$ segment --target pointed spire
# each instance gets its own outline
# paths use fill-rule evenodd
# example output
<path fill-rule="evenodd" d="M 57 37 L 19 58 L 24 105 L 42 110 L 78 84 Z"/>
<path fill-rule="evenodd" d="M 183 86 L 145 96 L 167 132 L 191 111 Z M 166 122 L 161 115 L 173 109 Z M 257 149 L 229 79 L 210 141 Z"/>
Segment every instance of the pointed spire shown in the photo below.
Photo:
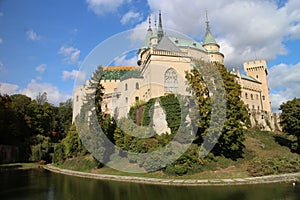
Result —
<path fill-rule="evenodd" d="M 162 22 L 161 11 L 159 11 L 159 22 L 157 36 L 158 34 L 158 41 L 159 41 L 163 38 L 164 34 L 162 26 Z"/>
<path fill-rule="evenodd" d="M 150 40 L 152 36 L 153 32 L 152 33 L 151 22 L 151 16 L 149 13 L 149 25 L 144 41 L 142 48 L 142 49 L 146 49 L 150 47 Z"/>
<path fill-rule="evenodd" d="M 210 30 L 208 17 L 207 10 L 206 11 L 206 32 L 204 40 L 204 45 L 211 44 L 217 44 L 217 41 L 216 43 L 215 39 L 212 34 Z"/>
<path fill-rule="evenodd" d="M 151 15 L 149 13 L 149 24 L 148 31 L 152 31 L 151 24 Z"/>

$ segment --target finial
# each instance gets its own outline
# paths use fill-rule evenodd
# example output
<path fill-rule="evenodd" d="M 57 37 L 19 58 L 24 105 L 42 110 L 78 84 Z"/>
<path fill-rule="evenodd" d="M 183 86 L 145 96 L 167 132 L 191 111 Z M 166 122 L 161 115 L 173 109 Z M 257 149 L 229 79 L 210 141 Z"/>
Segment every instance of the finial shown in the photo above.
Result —
<path fill-rule="evenodd" d="M 151 28 L 151 15 L 149 13 L 149 28 Z"/>
<path fill-rule="evenodd" d="M 208 11 L 206 9 L 206 26 L 208 30 L 209 28 L 209 24 L 208 15 Z"/>

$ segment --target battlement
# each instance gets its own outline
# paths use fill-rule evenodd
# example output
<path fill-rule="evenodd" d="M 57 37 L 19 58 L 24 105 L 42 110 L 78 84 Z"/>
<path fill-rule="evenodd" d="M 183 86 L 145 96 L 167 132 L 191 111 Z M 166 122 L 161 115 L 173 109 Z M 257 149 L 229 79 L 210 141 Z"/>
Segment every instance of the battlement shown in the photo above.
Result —
<path fill-rule="evenodd" d="M 248 61 L 243 63 L 244 65 L 244 70 L 247 71 L 251 71 L 264 70 L 268 67 L 267 66 L 266 60 L 263 59 L 261 60 Z"/>

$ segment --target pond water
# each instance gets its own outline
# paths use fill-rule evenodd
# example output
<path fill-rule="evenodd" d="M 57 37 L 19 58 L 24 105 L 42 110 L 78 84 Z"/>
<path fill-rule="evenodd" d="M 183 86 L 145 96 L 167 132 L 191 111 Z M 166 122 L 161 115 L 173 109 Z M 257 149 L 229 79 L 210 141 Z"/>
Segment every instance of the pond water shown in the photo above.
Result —
<path fill-rule="evenodd" d="M 69 176 L 55 173 L 42 169 L 32 169 L 28 170 L 0 170 L 0 200 L 22 199 L 35 200 L 35 199 L 44 200 L 91 200 L 95 199 L 100 200 L 158 200 L 162 199 L 167 200 L 187 199 L 188 200 L 245 200 L 300 200 L 300 182 L 294 188 L 291 183 L 262 184 L 254 185 L 224 186 L 194 186 L 190 187 L 184 186 L 167 186 L 108 181 L 89 179 Z"/>

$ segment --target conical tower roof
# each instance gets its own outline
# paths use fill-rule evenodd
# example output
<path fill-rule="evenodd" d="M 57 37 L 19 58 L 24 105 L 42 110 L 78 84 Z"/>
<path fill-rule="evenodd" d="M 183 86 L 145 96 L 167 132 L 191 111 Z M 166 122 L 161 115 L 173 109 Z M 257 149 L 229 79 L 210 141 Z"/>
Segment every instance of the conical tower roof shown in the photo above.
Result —
<path fill-rule="evenodd" d="M 153 37 L 153 32 L 151 26 L 151 17 L 149 14 L 149 25 L 144 41 L 142 48 L 143 50 L 143 48 L 146 49 L 150 47 L 150 42 L 152 35 Z"/>
<path fill-rule="evenodd" d="M 209 25 L 209 23 L 207 15 L 206 16 L 206 20 L 207 18 L 206 25 L 206 33 L 205 35 L 203 44 L 205 45 L 212 44 L 217 44 L 217 43 L 214 37 L 211 32 Z"/>

